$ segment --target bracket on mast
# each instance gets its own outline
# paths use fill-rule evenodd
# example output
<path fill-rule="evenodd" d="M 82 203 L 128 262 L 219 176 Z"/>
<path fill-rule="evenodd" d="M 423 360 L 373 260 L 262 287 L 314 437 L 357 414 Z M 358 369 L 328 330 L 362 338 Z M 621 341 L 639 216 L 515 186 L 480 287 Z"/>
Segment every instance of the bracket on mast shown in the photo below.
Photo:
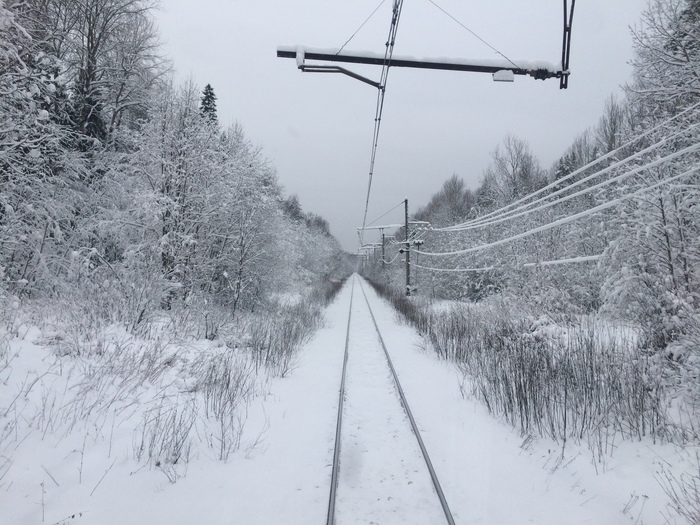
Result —
<path fill-rule="evenodd" d="M 298 69 L 303 72 L 328 73 L 340 73 L 370 85 L 378 89 L 381 87 L 381 84 L 344 68 L 339 66 L 327 65 L 308 65 L 305 63 L 306 55 L 304 48 L 297 48 L 295 56 Z M 280 52 L 278 49 L 278 57 Z"/>
<path fill-rule="evenodd" d="M 390 225 L 372 226 L 367 226 L 363 228 L 359 227 L 357 229 L 358 232 L 362 231 L 373 230 L 396 229 L 404 227 L 404 224 L 388 224 Z"/>
<path fill-rule="evenodd" d="M 277 50 L 277 56 L 283 58 L 296 58 L 298 69 L 304 72 L 340 73 L 382 90 L 382 84 L 336 65 L 307 64 L 306 60 L 346 63 L 351 63 L 398 67 L 487 73 L 491 73 L 495 81 L 512 82 L 515 75 L 531 76 L 537 80 L 556 78 L 560 79 L 560 89 L 566 89 L 568 85 L 572 24 L 575 4 L 575 0 L 563 0 L 564 22 L 561 66 L 539 61 L 518 61 L 514 63 L 509 60 L 425 59 L 392 56 L 388 64 L 385 54 L 367 53 L 352 53 L 339 51 L 307 48 L 300 46 L 280 46 Z"/>

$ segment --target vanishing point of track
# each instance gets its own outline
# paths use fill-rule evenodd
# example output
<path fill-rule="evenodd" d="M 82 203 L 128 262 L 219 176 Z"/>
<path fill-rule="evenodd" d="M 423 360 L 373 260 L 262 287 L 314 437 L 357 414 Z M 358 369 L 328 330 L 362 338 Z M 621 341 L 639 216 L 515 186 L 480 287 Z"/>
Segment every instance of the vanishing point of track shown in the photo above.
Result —
<path fill-rule="evenodd" d="M 352 317 L 355 285 L 355 281 L 357 281 L 371 318 L 378 341 L 381 345 L 386 362 L 391 373 L 390 375 L 404 411 L 416 440 L 436 494 L 446 521 L 450 525 L 455 523 L 424 443 L 399 380 L 388 350 L 383 338 L 361 281 L 354 276 L 352 285 L 346 335 L 344 356 L 339 394 L 336 431 L 333 458 L 330 493 L 327 517 L 327 525 L 334 525 L 336 521 L 336 504 L 341 466 L 341 455 L 343 424 L 343 413 L 346 408 L 345 401 L 347 394 L 346 383 L 351 335 Z"/>

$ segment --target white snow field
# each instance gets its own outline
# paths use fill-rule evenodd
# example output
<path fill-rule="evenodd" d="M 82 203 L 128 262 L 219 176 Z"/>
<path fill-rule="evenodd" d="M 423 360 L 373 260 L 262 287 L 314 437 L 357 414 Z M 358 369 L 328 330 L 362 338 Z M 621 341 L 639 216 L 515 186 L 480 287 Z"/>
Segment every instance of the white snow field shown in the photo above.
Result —
<path fill-rule="evenodd" d="M 110 416 L 102 427 L 74 425 L 70 432 L 65 424 L 40 425 L 42 411 L 81 386 L 64 375 L 43 375 L 53 354 L 39 344 L 45 336 L 38 328 L 24 327 L 9 346 L 14 357 L 0 375 L 0 525 L 138 525 L 210 525 L 325 524 L 330 484 L 339 388 L 351 291 L 354 278 L 348 281 L 326 313 L 324 326 L 301 352 L 290 376 L 258 385 L 262 392 L 249 406 L 240 448 L 223 461 L 208 447 L 193 447 L 189 463 L 169 471 L 134 460 L 136 420 Z M 490 416 L 483 406 L 463 396 L 462 378 L 456 368 L 422 349 L 420 337 L 412 329 L 397 322 L 395 312 L 365 282 L 364 287 L 454 517 L 456 524 L 514 525 L 519 524 L 675 524 L 666 508 L 666 497 L 656 478 L 663 468 L 678 473 L 685 467 L 682 451 L 645 441 L 610 443 L 611 454 L 595 462 L 587 444 L 567 445 L 563 458 L 561 448 L 550 440 L 522 437 L 504 423 Z M 393 385 L 364 301 L 355 281 L 341 465 L 336 514 L 338 524 L 436 524 L 446 523 Z M 143 385 L 156 391 L 159 385 Z"/>

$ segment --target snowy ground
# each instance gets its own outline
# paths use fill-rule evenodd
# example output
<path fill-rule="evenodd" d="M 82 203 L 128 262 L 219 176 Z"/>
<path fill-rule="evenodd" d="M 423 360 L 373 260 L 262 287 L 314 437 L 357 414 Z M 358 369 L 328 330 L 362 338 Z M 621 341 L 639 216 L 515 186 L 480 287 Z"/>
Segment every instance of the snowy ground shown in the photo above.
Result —
<path fill-rule="evenodd" d="M 249 407 L 241 448 L 222 463 L 205 449 L 196 453 L 175 484 L 161 468 L 143 466 L 133 458 L 134 440 L 133 426 L 107 423 L 102 431 L 86 429 L 69 433 L 35 429 L 0 439 L 0 525 L 49 524 L 87 525 L 160 524 L 322 524 L 326 518 L 338 392 L 352 282 L 351 278 L 327 311 L 325 325 L 302 351 L 291 377 L 272 381 Z M 482 406 L 462 396 L 461 378 L 453 367 L 421 349 L 421 340 L 410 328 L 396 323 L 394 312 L 365 284 L 366 291 L 457 524 L 651 524 L 677 523 L 664 517 L 666 498 L 655 477 L 663 466 L 675 472 L 687 467 L 679 450 L 645 441 L 610 444 L 612 455 L 594 463 L 588 446 L 568 444 L 563 459 L 560 446 L 543 439 L 526 439 L 488 415 Z M 384 473 L 418 487 L 427 487 L 427 480 L 410 479 L 383 460 L 413 461 L 415 444 L 408 439 L 392 446 L 393 435 L 405 436 L 398 400 L 354 397 L 361 382 L 388 390 L 380 353 L 373 354 L 371 319 L 359 310 L 354 315 L 350 350 L 356 358 L 349 364 L 348 409 L 361 407 L 362 421 L 347 411 L 345 457 L 339 490 L 340 506 L 369 509 L 370 502 L 389 497 L 401 487 L 383 490 L 373 480 Z M 30 327 L 10 347 L 17 356 L 0 375 L 0 431 L 19 418 L 41 421 L 41 404 L 57 387 L 70 392 L 69 378 L 41 376 L 51 358 L 50 352 L 37 344 L 46 335 Z M 393 521 L 389 511 L 377 519 L 367 515 L 343 523 L 440 523 L 439 511 Z M 36 396 L 25 396 L 28 376 L 37 380 Z M 430 498 L 432 489 L 420 488 L 418 496 L 408 496 L 417 503 Z M 364 430 L 361 447 L 352 444 L 359 428 Z M 378 453 L 388 440 L 392 454 Z M 17 397 L 27 397 L 25 405 L 12 401 Z M 363 299 L 356 289 L 356 305 Z M 404 472 L 419 469 L 406 465 Z"/>

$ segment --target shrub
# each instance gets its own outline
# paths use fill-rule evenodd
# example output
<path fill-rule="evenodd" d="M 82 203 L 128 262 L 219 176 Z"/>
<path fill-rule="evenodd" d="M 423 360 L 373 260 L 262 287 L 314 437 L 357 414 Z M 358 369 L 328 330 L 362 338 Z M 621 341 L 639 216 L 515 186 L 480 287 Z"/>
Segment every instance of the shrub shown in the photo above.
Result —
<path fill-rule="evenodd" d="M 586 318 L 577 325 L 561 326 L 545 316 L 534 321 L 502 303 L 457 306 L 443 312 L 433 312 L 424 304 L 382 284 L 372 283 L 376 291 L 390 301 L 407 321 L 418 329 L 432 349 L 441 357 L 455 362 L 463 372 L 468 384 L 467 391 L 481 401 L 491 413 L 502 417 L 524 434 L 546 435 L 565 444 L 567 439 L 587 439 L 602 455 L 615 435 L 631 438 L 644 437 L 671 439 L 678 431 L 666 414 L 664 406 L 663 358 L 646 350 L 644 341 L 631 334 L 626 336 L 593 318 Z"/>

